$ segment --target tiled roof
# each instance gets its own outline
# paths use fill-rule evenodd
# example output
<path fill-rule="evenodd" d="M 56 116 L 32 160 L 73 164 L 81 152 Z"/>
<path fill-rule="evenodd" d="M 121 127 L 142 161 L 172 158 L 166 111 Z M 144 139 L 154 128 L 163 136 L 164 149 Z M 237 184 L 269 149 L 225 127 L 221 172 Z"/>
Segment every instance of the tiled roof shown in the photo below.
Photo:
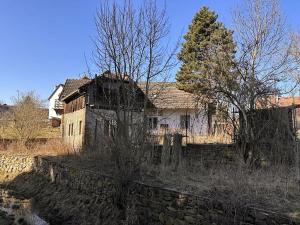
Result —
<path fill-rule="evenodd" d="M 267 106 L 284 107 L 286 107 L 296 105 L 300 105 L 300 98 L 299 96 L 289 97 L 275 97 L 273 96 L 268 98 L 266 103 L 263 100 L 263 103 L 258 102 L 258 106 L 259 106 L 267 103 Z"/>
<path fill-rule="evenodd" d="M 193 109 L 198 107 L 196 96 L 194 95 L 178 89 L 175 82 L 151 82 L 149 86 L 149 92 L 148 97 L 155 107 L 161 109 Z M 145 92 L 146 84 L 144 83 L 140 83 L 139 85 L 144 92 Z"/>
<path fill-rule="evenodd" d="M 282 107 L 294 105 L 299 105 L 300 103 L 300 97 L 280 97 L 278 100 L 278 105 Z"/>
<path fill-rule="evenodd" d="M 83 78 L 81 79 L 67 79 L 64 85 L 64 87 L 60 96 L 60 100 L 68 96 L 77 90 L 77 89 L 91 81 L 87 78 Z"/>

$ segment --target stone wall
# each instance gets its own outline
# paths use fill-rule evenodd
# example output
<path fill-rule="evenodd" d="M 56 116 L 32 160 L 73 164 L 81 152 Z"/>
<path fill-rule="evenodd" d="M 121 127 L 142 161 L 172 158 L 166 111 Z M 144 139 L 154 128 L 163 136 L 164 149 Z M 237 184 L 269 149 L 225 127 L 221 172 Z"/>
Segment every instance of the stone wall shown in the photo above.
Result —
<path fill-rule="evenodd" d="M 22 173 L 28 172 L 32 170 L 34 168 L 35 160 L 32 156 L 24 155 L 16 155 L 4 154 L 0 154 L 0 180 L 4 179 L 6 180 L 10 180 Z"/>
<path fill-rule="evenodd" d="M 140 224 L 180 225 L 196 224 L 203 225 L 219 224 L 226 225 L 242 224 L 247 225 L 291 224 L 300 224 L 300 220 L 291 219 L 287 215 L 255 209 L 255 208 L 248 207 L 241 202 L 238 204 L 230 202 L 224 196 L 217 199 L 203 196 L 189 194 L 166 188 L 156 187 L 143 184 L 138 184 L 135 193 L 137 213 L 140 220 Z"/>
<path fill-rule="evenodd" d="M 207 197 L 200 195 L 195 195 L 182 192 L 181 191 L 162 186 L 155 186 L 147 183 L 133 182 L 128 195 L 128 201 L 138 219 L 139 224 L 148 225 L 174 225 L 197 224 L 209 225 L 210 224 L 226 224 L 230 225 L 235 224 L 254 225 L 277 224 L 300 224 L 300 221 L 296 222 L 287 216 L 276 213 L 273 213 L 249 207 L 239 207 L 244 204 L 236 205 L 226 199 L 226 196 L 215 198 Z M 93 193 L 97 195 L 113 196 L 115 188 L 113 180 L 110 176 L 97 174 L 91 171 L 82 171 L 71 168 L 55 163 L 50 160 L 40 158 L 38 162 L 38 172 L 49 177 L 54 182 L 72 189 L 80 190 L 85 193 Z"/>
<path fill-rule="evenodd" d="M 234 145 L 230 144 L 190 144 L 182 147 L 182 159 L 186 162 L 185 164 L 190 168 L 197 169 L 197 167 L 207 167 L 222 163 L 223 164 L 227 164 L 234 163 L 234 152 L 235 150 Z M 161 163 L 162 147 L 158 145 L 153 147 L 152 162 L 157 165 Z M 172 151 L 173 146 L 171 146 L 171 155 Z"/>
<path fill-rule="evenodd" d="M 207 167 L 222 163 L 222 164 L 226 164 L 233 163 L 234 161 L 234 155 L 235 148 L 234 150 L 234 145 L 230 144 L 189 144 L 186 148 L 186 158 L 188 162 L 192 167 L 203 166 Z"/>
<path fill-rule="evenodd" d="M 235 203 L 231 202 L 229 198 L 216 193 L 211 196 L 208 192 L 196 195 L 188 193 L 160 185 L 155 185 L 151 182 L 142 183 L 140 182 L 132 182 L 127 195 L 127 201 L 129 212 L 136 216 L 136 225 L 140 224 L 145 225 L 170 225 L 201 224 L 205 225 L 214 224 L 226 224 L 230 225 L 235 224 L 253 225 L 274 224 L 300 224 L 300 221 L 290 218 L 286 215 L 260 210 L 246 206 L 243 202 Z M 64 191 L 77 193 L 71 198 L 79 198 L 84 196 L 84 200 L 78 201 L 82 209 L 77 207 L 69 214 L 75 217 L 73 221 L 80 221 L 79 215 L 81 214 L 82 218 L 88 218 L 85 224 L 102 224 L 96 218 L 95 212 L 113 215 L 113 206 L 115 200 L 116 192 L 115 184 L 112 177 L 91 171 L 69 166 L 58 160 L 57 161 L 50 158 L 40 157 L 33 159 L 22 156 L 13 156 L 1 155 L 0 159 L 5 163 L 0 167 L 7 171 L 12 171 L 20 174 L 33 168 L 36 173 L 41 175 L 49 180 L 52 190 L 54 186 L 58 187 L 56 191 Z M 49 201 L 55 201 L 53 195 L 49 195 L 49 191 L 44 196 L 41 190 L 39 194 L 42 199 L 50 196 Z M 68 208 L 75 207 L 65 199 L 62 206 Z M 84 217 L 82 213 L 90 214 Z M 72 199 L 71 203 L 77 200 Z M 60 203 L 53 203 L 54 206 Z"/>
<path fill-rule="evenodd" d="M 48 158 L 43 157 L 38 157 L 36 160 L 35 171 L 40 174 L 41 174 L 50 179 L 50 181 L 59 185 L 67 186 L 67 187 L 75 190 L 79 190 L 85 193 L 89 193 L 100 194 L 109 190 L 113 190 L 112 183 L 112 178 L 93 171 L 86 170 L 82 170 L 75 168 L 66 166 L 61 163 L 52 160 Z"/>

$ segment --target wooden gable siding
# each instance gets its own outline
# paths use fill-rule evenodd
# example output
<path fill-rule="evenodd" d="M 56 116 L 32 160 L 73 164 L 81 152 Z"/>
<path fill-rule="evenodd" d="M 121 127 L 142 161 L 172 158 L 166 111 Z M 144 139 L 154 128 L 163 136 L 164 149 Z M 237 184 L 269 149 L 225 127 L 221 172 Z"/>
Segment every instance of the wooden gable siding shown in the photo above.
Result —
<path fill-rule="evenodd" d="M 88 88 L 87 92 L 88 104 L 98 109 L 110 109 L 115 110 L 119 102 L 121 108 L 129 108 L 133 110 L 142 108 L 143 106 L 144 96 L 142 92 L 136 89 L 134 94 L 129 92 L 134 92 L 130 88 L 128 82 L 123 86 L 126 88 L 124 96 L 123 93 L 121 84 L 117 81 L 112 81 L 102 80 L 100 81 L 91 83 Z M 130 101 L 134 101 L 132 103 L 128 102 L 128 98 L 131 93 Z M 120 99 L 118 99 L 118 94 L 119 96 Z"/>
<path fill-rule="evenodd" d="M 85 96 L 80 96 L 72 100 L 67 103 L 65 103 L 64 108 L 64 113 L 69 113 L 74 112 L 81 109 L 85 108 Z"/>

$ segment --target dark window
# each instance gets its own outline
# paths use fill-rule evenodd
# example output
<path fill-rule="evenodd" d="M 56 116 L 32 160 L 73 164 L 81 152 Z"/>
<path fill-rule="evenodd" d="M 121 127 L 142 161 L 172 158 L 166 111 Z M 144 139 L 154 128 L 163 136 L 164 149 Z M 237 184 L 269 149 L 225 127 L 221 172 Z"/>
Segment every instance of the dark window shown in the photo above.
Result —
<path fill-rule="evenodd" d="M 68 136 L 72 135 L 71 134 L 71 124 L 69 124 L 68 129 Z"/>
<path fill-rule="evenodd" d="M 79 121 L 79 135 L 81 135 L 82 131 L 82 121 Z"/>
<path fill-rule="evenodd" d="M 180 128 L 183 129 L 189 129 L 190 127 L 190 115 L 181 115 L 180 118 Z"/>
<path fill-rule="evenodd" d="M 73 136 L 73 122 L 71 125 L 71 136 Z"/>
<path fill-rule="evenodd" d="M 158 118 L 156 117 L 148 117 L 148 125 L 150 129 L 156 129 L 157 127 L 158 122 Z"/>

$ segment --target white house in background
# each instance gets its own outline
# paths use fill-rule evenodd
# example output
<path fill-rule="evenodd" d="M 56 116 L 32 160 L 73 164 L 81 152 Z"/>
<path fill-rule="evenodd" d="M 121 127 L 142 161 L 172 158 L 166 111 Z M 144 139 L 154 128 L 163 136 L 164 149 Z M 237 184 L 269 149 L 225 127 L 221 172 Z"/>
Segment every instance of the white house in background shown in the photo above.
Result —
<path fill-rule="evenodd" d="M 63 111 L 63 105 L 59 98 L 64 86 L 61 84 L 58 85 L 57 84 L 54 90 L 48 99 L 49 101 L 49 113 L 48 117 L 51 122 L 52 126 L 55 127 L 59 126 L 61 122 L 61 119 Z"/>
<path fill-rule="evenodd" d="M 165 133 L 173 133 L 178 132 L 189 137 L 207 136 L 213 132 L 213 115 L 209 115 L 205 109 L 199 105 L 195 95 L 186 92 L 178 89 L 175 82 L 153 82 L 155 83 L 150 83 L 148 96 L 155 108 L 148 113 L 148 123 L 152 134 L 157 135 L 162 135 Z M 141 84 L 142 89 L 145 90 L 145 84 Z"/>

